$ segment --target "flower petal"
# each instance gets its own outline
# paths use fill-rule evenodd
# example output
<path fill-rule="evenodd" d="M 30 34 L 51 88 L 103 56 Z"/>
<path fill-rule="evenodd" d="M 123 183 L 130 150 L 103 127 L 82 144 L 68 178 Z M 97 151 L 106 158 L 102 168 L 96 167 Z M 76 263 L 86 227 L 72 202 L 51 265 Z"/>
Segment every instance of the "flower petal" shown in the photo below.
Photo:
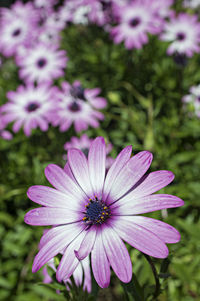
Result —
<path fill-rule="evenodd" d="M 175 196 L 166 194 L 153 194 L 155 195 L 145 196 L 141 198 L 131 200 L 128 196 L 128 195 L 118 201 L 112 205 L 112 209 L 117 208 L 119 209 L 120 215 L 130 215 L 141 214 L 159 210 L 169 208 L 179 207 L 183 205 L 184 203 L 181 199 Z"/>
<path fill-rule="evenodd" d="M 110 195 L 113 200 L 117 200 L 130 190 L 141 178 L 145 173 L 148 169 L 151 163 L 152 159 L 152 155 L 150 152 L 146 151 L 142 151 L 131 158 L 124 166 L 120 171 L 117 176 L 111 188 Z"/>
<path fill-rule="evenodd" d="M 105 142 L 103 137 L 97 137 L 91 144 L 88 155 L 88 161 L 90 178 L 93 189 L 95 194 L 100 197 L 102 196 L 102 191 L 104 183 L 105 174 L 105 170 L 106 154 Z"/>
<path fill-rule="evenodd" d="M 97 229 L 99 230 L 97 234 L 96 239 L 91 255 L 92 270 L 93 270 L 94 277 L 99 286 L 103 288 L 108 287 L 108 286 L 110 282 L 110 265 L 107 258 L 104 248 L 101 233 L 101 229 Z"/>
<path fill-rule="evenodd" d="M 27 212 L 24 218 L 25 223 L 32 225 L 48 226 L 49 225 L 60 225 L 77 222 L 77 221 L 81 220 L 77 212 L 70 210 L 62 208 L 41 207 L 34 209 Z"/>
<path fill-rule="evenodd" d="M 33 201 L 41 205 L 50 207 L 67 208 L 73 210 L 77 209 L 78 207 L 78 202 L 75 201 L 77 200 L 72 199 L 72 197 L 66 193 L 65 194 L 57 190 L 50 187 L 40 185 L 36 185 L 30 187 L 27 192 L 28 197 Z"/>
<path fill-rule="evenodd" d="M 112 219 L 110 222 L 112 226 L 116 231 L 120 237 L 132 246 L 142 252 L 151 256 L 158 258 L 166 258 L 168 255 L 168 250 L 166 246 L 162 240 L 155 235 L 155 234 L 139 225 L 138 225 L 133 222 L 132 223 L 132 218 L 133 217 L 129 216 L 124 217 L 120 216 L 115 219 L 116 220 Z"/>
<path fill-rule="evenodd" d="M 65 250 L 62 258 L 57 269 L 56 276 L 57 279 L 60 283 L 62 280 L 66 280 L 65 281 L 71 276 L 78 265 L 79 263 L 79 261 L 75 255 L 74 251 L 75 249 L 79 249 L 80 245 L 86 234 L 86 231 L 83 230 L 68 246 Z"/>
<path fill-rule="evenodd" d="M 132 216 L 131 219 L 134 223 L 143 227 L 152 232 L 160 238 L 163 242 L 168 243 L 177 243 L 179 240 L 180 242 L 180 234 L 175 228 L 168 224 L 158 220 L 146 217 L 140 216 Z"/>
<path fill-rule="evenodd" d="M 118 277 L 121 281 L 126 282 L 126 283 L 131 281 L 132 275 L 132 265 L 129 254 L 126 247 L 115 231 L 110 227 L 104 227 L 104 229 L 102 232 L 102 236 L 104 247 L 106 254 L 111 266 Z"/>
<path fill-rule="evenodd" d="M 70 225 L 66 225 L 68 226 L 61 226 L 55 227 L 49 230 L 48 231 L 45 236 L 42 243 L 40 244 L 41 248 L 35 258 L 34 261 L 32 269 L 33 273 L 34 272 L 38 271 L 42 266 L 59 253 L 63 251 L 70 243 L 82 230 L 82 228 L 77 226 L 73 227 Z"/>
<path fill-rule="evenodd" d="M 161 170 L 159 171 L 151 172 L 151 173 L 143 177 L 139 183 L 136 183 L 136 187 L 130 192 L 131 197 L 136 198 L 142 197 L 148 195 L 149 195 L 161 189 L 166 186 L 173 181 L 174 177 L 174 175 L 172 172 L 165 170 Z"/>
<path fill-rule="evenodd" d="M 45 172 L 46 177 L 48 180 L 54 187 L 62 192 L 67 192 L 76 197 L 80 199 L 81 198 L 85 198 L 85 195 L 78 185 L 69 177 L 63 169 L 58 166 L 54 164 L 50 164 L 46 167 Z"/>
<path fill-rule="evenodd" d="M 108 172 L 106 176 L 104 187 L 104 199 L 106 200 L 108 195 L 115 180 L 120 171 L 125 164 L 130 158 L 132 151 L 132 146 L 127 146 L 122 150 L 116 158 Z"/>
<path fill-rule="evenodd" d="M 96 231 L 97 231 L 95 227 L 94 226 L 90 229 L 88 230 L 82 242 L 78 251 L 75 250 L 75 254 L 79 261 L 84 259 L 84 258 L 88 256 L 92 249 L 95 242 L 96 236 Z"/>
<path fill-rule="evenodd" d="M 90 181 L 88 165 L 87 160 L 85 156 L 81 150 L 72 148 L 68 150 L 68 161 L 73 174 L 76 180 L 85 193 L 86 195 L 87 193 L 88 198 L 90 198 L 92 194 L 92 189 Z"/>

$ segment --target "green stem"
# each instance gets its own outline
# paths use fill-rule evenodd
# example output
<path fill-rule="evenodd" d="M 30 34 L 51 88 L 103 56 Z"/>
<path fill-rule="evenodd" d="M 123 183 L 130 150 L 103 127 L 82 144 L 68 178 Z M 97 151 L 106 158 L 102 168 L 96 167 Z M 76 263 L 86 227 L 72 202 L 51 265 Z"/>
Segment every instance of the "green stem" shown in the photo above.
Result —
<path fill-rule="evenodd" d="M 160 283 L 156 268 L 155 267 L 155 266 L 151 258 L 149 258 L 151 257 L 145 254 L 143 254 L 146 259 L 150 265 L 151 268 L 155 279 L 155 288 L 154 295 L 153 295 L 155 299 L 156 300 L 160 293 Z"/>

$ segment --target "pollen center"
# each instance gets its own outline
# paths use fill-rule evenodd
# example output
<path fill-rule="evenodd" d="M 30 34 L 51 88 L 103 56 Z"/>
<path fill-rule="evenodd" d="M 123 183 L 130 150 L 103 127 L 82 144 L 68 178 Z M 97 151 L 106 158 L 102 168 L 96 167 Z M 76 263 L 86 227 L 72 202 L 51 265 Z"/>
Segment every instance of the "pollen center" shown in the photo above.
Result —
<path fill-rule="evenodd" d="M 137 17 L 133 18 L 130 22 L 130 26 L 132 27 L 135 27 L 139 25 L 141 22 L 141 20 Z"/>
<path fill-rule="evenodd" d="M 107 207 L 103 201 L 98 199 L 96 196 L 95 199 L 89 199 L 89 201 L 86 207 L 85 217 L 83 219 L 86 223 L 90 225 L 97 224 L 101 224 L 109 217 L 111 213 L 109 207 Z"/>

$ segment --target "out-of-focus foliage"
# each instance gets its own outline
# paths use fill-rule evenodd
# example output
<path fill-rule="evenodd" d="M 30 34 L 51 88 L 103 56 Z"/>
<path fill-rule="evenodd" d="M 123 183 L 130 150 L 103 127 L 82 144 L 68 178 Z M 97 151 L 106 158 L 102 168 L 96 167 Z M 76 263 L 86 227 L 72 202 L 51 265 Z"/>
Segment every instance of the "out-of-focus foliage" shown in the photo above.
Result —
<path fill-rule="evenodd" d="M 162 273 L 163 260 L 153 259 L 160 276 L 162 293 L 159 297 L 159 301 L 188 301 L 199 300 L 200 292 L 200 246 L 199 242 L 200 224 L 199 220 L 200 204 L 200 186 L 199 181 L 200 159 L 200 121 L 195 117 L 189 116 L 187 111 L 183 110 L 181 99 L 183 95 L 187 94 L 189 87 L 200 83 L 200 71 L 199 67 L 200 55 L 195 55 L 187 61 L 186 66 L 177 65 L 172 57 L 166 55 L 166 44 L 160 41 L 156 37 L 150 38 L 150 42 L 140 50 L 126 50 L 123 45 L 115 45 L 104 30 L 95 26 L 70 25 L 63 33 L 62 48 L 67 50 L 69 58 L 65 79 L 70 82 L 79 79 L 85 87 L 101 87 L 103 96 L 108 99 L 108 106 L 105 111 L 105 120 L 98 129 L 90 129 L 86 132 L 90 137 L 103 136 L 114 145 L 112 153 L 114 157 L 126 145 L 132 144 L 135 153 L 141 150 L 149 150 L 153 152 L 154 158 L 151 170 L 166 169 L 173 171 L 175 175 L 175 181 L 168 187 L 163 189 L 164 193 L 177 195 L 185 201 L 185 207 L 149 214 L 149 216 L 161 219 L 177 228 L 181 234 L 181 242 L 170 246 L 169 266 L 166 273 Z M 0 277 L 0 300 L 28 301 L 65 300 L 61 290 L 59 295 L 51 285 L 45 286 L 41 284 L 42 276 L 40 272 L 32 275 L 31 268 L 33 259 L 37 252 L 38 243 L 42 233 L 42 229 L 24 224 L 23 219 L 25 212 L 36 205 L 26 197 L 26 192 L 29 186 L 38 184 L 43 185 L 49 185 L 44 176 L 44 169 L 50 162 L 64 166 L 65 162 L 63 158 L 64 151 L 63 145 L 75 133 L 72 128 L 68 132 L 60 133 L 57 128 L 50 128 L 47 133 L 35 130 L 30 138 L 26 137 L 22 131 L 14 136 L 14 140 L 8 141 L 0 140 L 1 161 L 0 168 L 0 220 L 1 224 L 0 229 L 2 247 Z M 0 104 L 6 103 L 6 91 L 15 90 L 19 83 L 16 67 L 12 59 L 2 59 L 0 82 Z M 155 283 L 150 267 L 143 255 L 136 250 L 129 248 L 133 263 L 133 271 L 142 287 Z M 123 300 L 124 293 L 117 279 L 114 276 L 108 289 L 99 289 L 98 300 Z"/>

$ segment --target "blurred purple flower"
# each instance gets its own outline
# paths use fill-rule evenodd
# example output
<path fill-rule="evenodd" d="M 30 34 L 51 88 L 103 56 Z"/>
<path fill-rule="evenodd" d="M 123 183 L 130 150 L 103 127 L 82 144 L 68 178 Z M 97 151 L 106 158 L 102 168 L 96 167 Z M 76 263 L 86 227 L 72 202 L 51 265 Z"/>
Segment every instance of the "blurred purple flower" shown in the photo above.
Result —
<path fill-rule="evenodd" d="M 58 95 L 59 100 L 57 112 L 58 117 L 53 123 L 54 126 L 60 125 L 60 131 L 66 131 L 70 127 L 72 123 L 74 123 L 75 131 L 79 132 L 87 129 L 89 125 L 95 128 L 99 126 L 98 119 L 103 121 L 104 115 L 100 112 L 94 109 L 101 109 L 105 107 L 107 103 L 105 98 L 97 96 L 100 92 L 100 88 L 90 89 L 83 89 L 83 88 L 78 81 L 75 81 L 73 85 L 71 85 L 67 82 L 63 82 L 61 86 L 62 86 L 62 90 Z"/>
<path fill-rule="evenodd" d="M 0 112 L 0 137 L 6 140 L 11 140 L 13 137 L 11 133 L 9 131 L 5 130 L 6 125 L 6 121 L 5 123 L 4 118 L 2 114 Z"/>
<path fill-rule="evenodd" d="M 174 53 L 184 54 L 189 57 L 190 57 L 196 52 L 198 53 L 200 50 L 199 44 L 200 40 L 200 24 L 198 21 L 198 17 L 195 15 L 189 15 L 185 13 L 180 13 L 177 17 L 175 16 L 171 18 L 170 22 L 166 23 L 165 26 L 164 31 L 161 35 L 161 39 L 165 41 L 171 42 L 170 46 L 168 47 L 167 52 L 170 56 Z"/>
<path fill-rule="evenodd" d="M 182 98 L 182 101 L 186 104 L 192 104 L 192 105 L 194 109 L 194 113 L 195 111 L 196 116 L 200 118 L 200 85 L 196 85 L 198 86 L 192 86 L 189 91 L 190 91 L 190 94 L 186 95 Z"/>
<path fill-rule="evenodd" d="M 183 4 L 185 7 L 192 8 L 198 8 L 196 7 L 200 6 L 200 0 L 184 0 Z"/>
<path fill-rule="evenodd" d="M 55 79 L 60 77 L 64 75 L 64 70 L 66 66 L 67 61 L 66 52 L 63 50 L 58 50 L 56 46 L 40 43 L 29 49 L 25 50 L 25 52 L 17 56 L 16 62 L 20 68 L 19 72 L 20 78 L 25 80 L 27 82 L 43 82 Z"/>
<path fill-rule="evenodd" d="M 180 239 L 180 234 L 175 228 L 158 220 L 138 215 L 167 208 L 183 206 L 183 201 L 176 196 L 164 194 L 153 194 L 173 181 L 174 177 L 172 172 L 164 170 L 158 171 L 145 175 L 152 161 L 152 154 L 147 151 L 143 151 L 131 157 L 132 147 L 128 146 L 120 152 L 105 177 L 106 148 L 103 137 L 97 137 L 91 144 L 87 160 L 82 151 L 75 149 L 68 149 L 68 162 L 63 169 L 54 164 L 48 165 L 45 170 L 45 174 L 48 180 L 55 188 L 43 186 L 31 186 L 27 193 L 31 200 L 43 206 L 29 211 L 25 216 L 25 222 L 30 225 L 53 226 L 41 239 L 43 245 L 34 260 L 32 271 L 36 272 L 46 263 L 59 253 L 65 250 L 56 273 L 57 280 L 61 281 L 70 277 L 79 263 L 91 253 L 92 270 L 97 283 L 103 288 L 108 286 L 110 281 L 110 265 L 122 282 L 129 282 L 132 277 L 132 263 L 128 252 L 123 240 L 144 253 L 157 258 L 164 258 L 168 256 L 168 249 L 165 243 L 177 243 Z"/>
<path fill-rule="evenodd" d="M 16 92 L 10 90 L 7 94 L 9 101 L 1 107 L 5 124 L 12 122 L 14 122 L 13 129 L 14 132 L 18 132 L 22 126 L 24 128 L 24 132 L 27 136 L 31 136 L 31 130 L 39 126 L 42 131 L 46 131 L 48 128 L 48 124 L 51 119 L 53 119 L 55 107 L 55 94 L 56 88 L 52 87 L 48 84 L 40 84 L 36 87 L 32 84 L 28 84 L 25 88 L 23 85 L 19 86 Z"/>
<path fill-rule="evenodd" d="M 115 6 L 115 11 L 119 18 L 119 25 L 115 26 L 111 31 L 111 35 L 113 38 L 115 43 L 121 43 L 123 40 L 127 49 L 138 48 L 142 48 L 142 46 L 148 42 L 148 33 L 155 34 L 159 32 L 161 27 L 164 20 L 158 15 L 158 10 L 154 8 L 151 4 L 152 1 L 146 0 L 137 0 L 127 4 L 119 6 L 118 13 Z"/>

